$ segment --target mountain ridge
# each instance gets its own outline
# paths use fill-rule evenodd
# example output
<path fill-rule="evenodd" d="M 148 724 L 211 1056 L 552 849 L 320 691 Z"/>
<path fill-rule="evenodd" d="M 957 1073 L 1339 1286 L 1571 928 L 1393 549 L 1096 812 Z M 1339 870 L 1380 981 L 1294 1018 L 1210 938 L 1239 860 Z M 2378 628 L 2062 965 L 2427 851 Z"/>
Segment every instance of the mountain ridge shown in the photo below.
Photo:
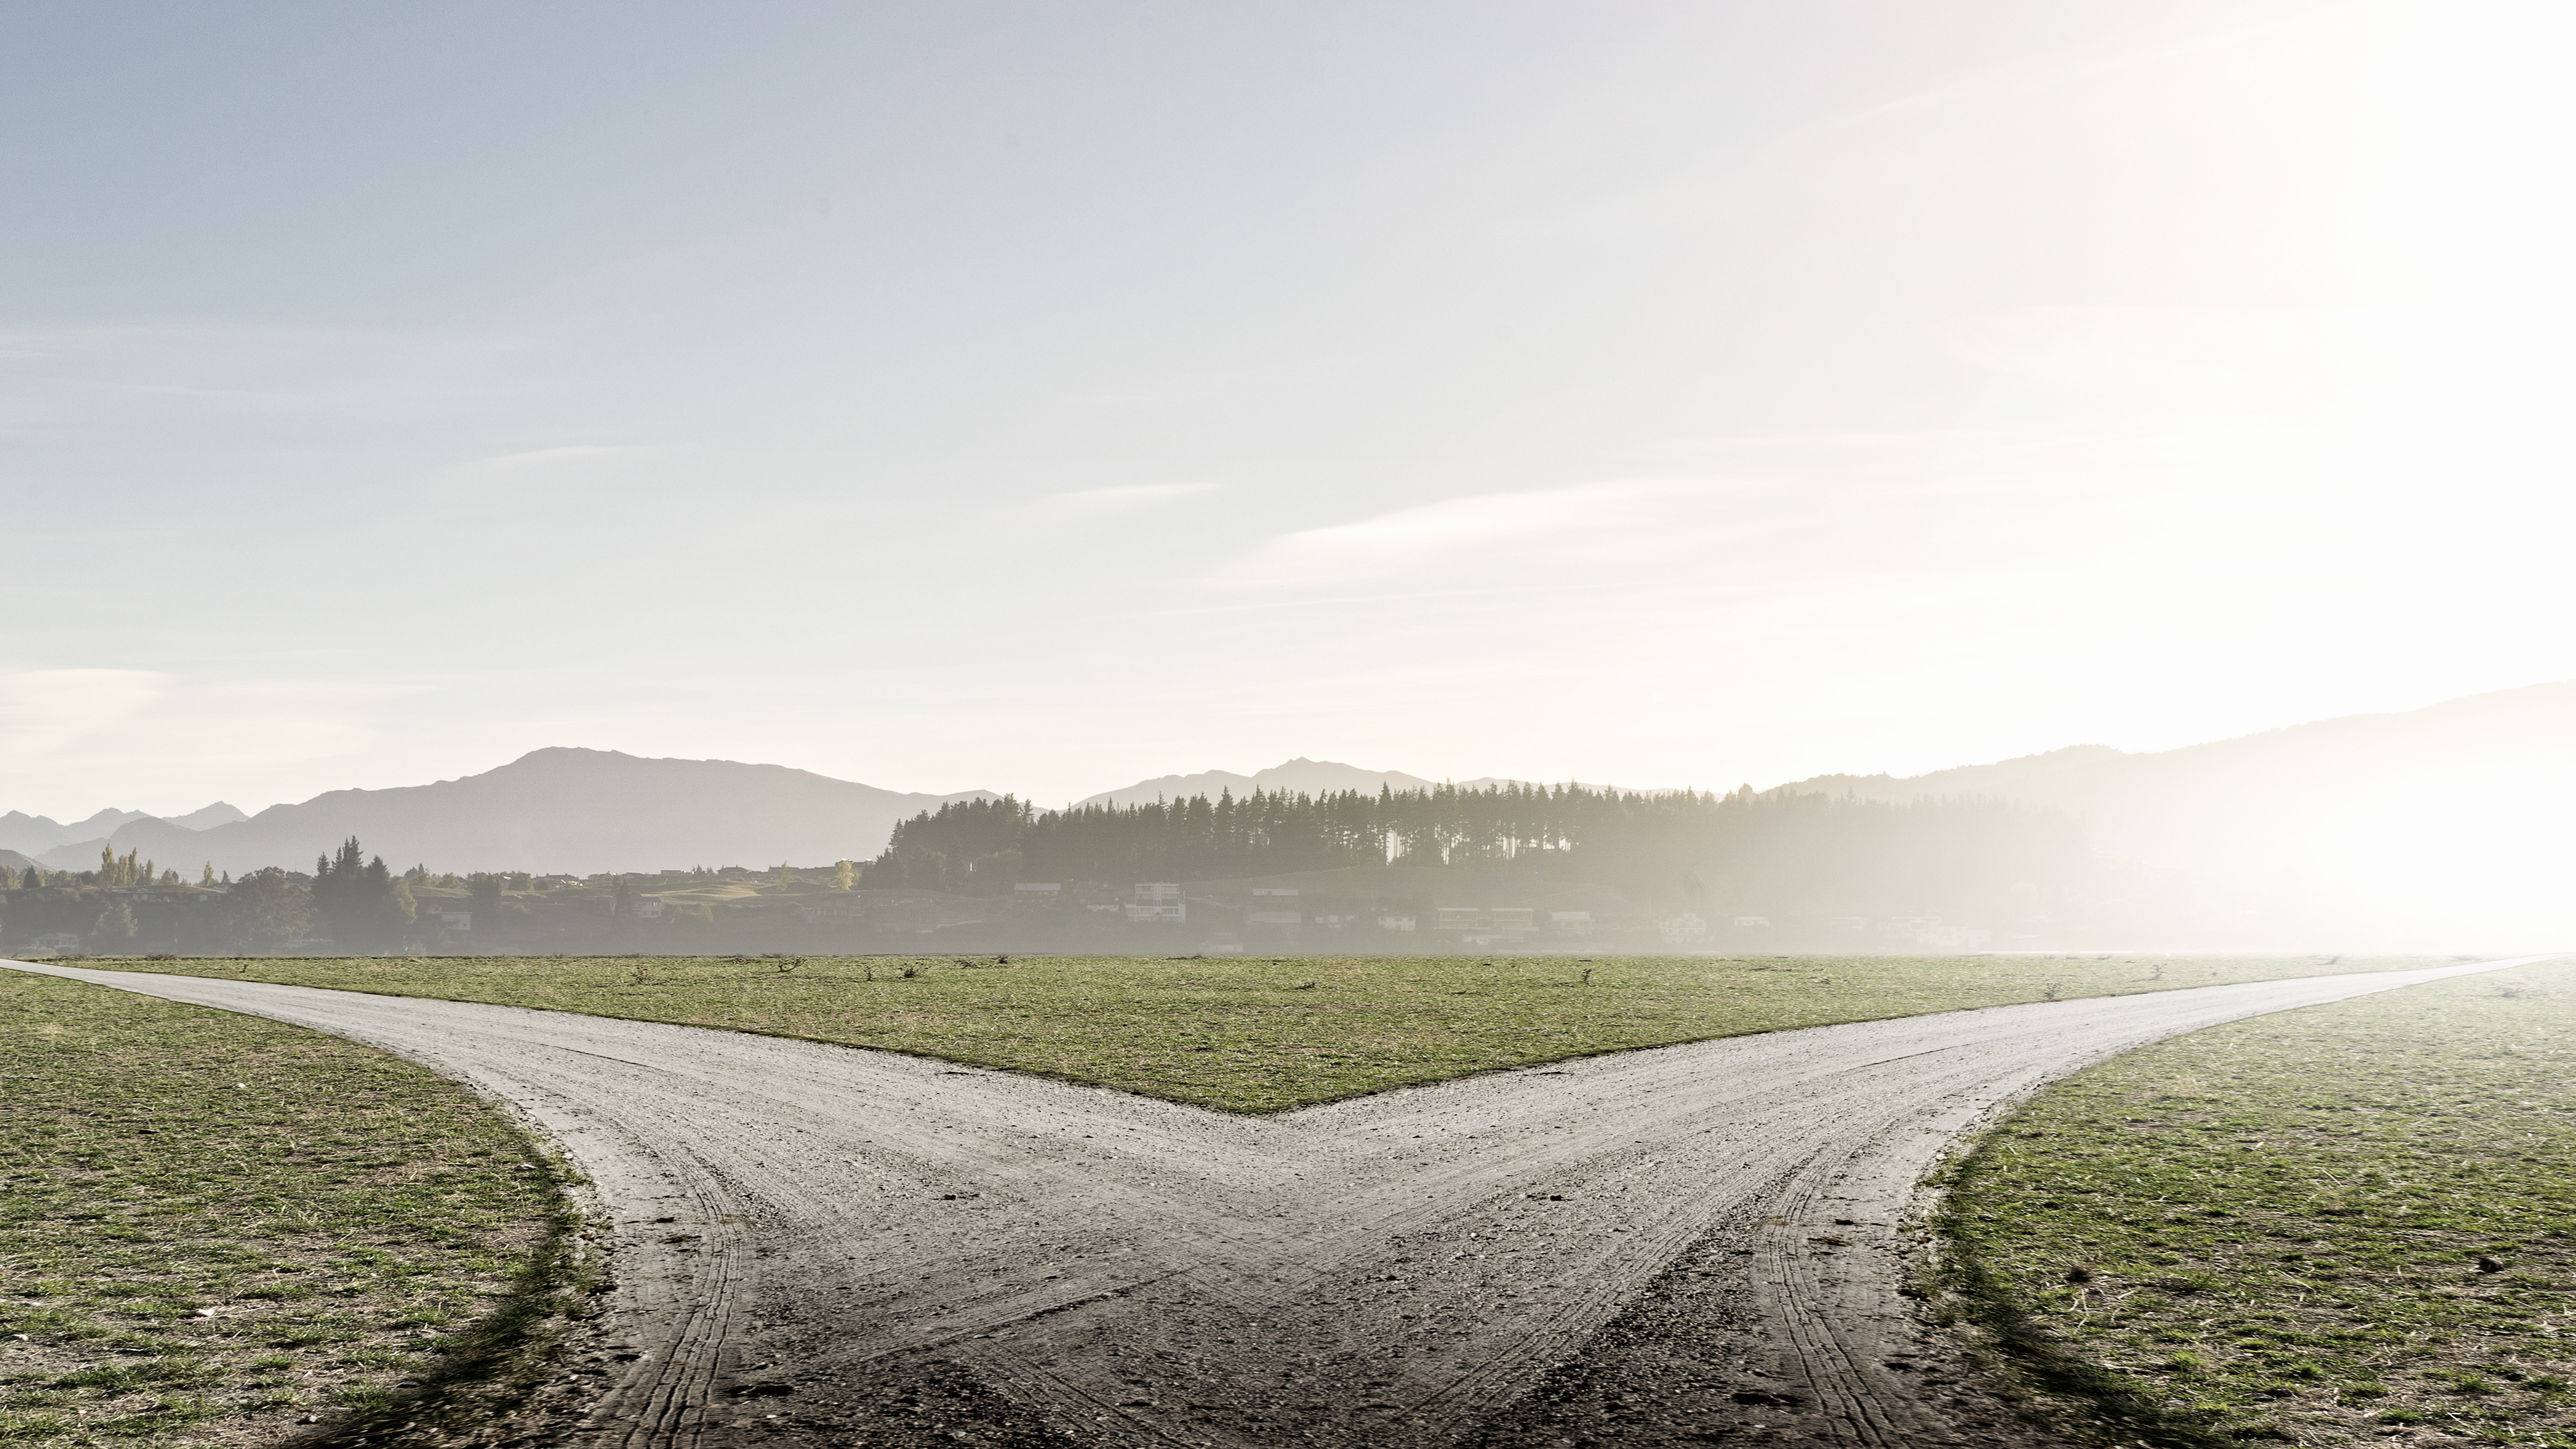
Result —
<path fill-rule="evenodd" d="M 2576 914 L 2557 904 L 2576 869 L 2576 840 L 2563 825 L 2576 811 L 2576 680 L 2464 696 L 2415 709 L 2333 717 L 2157 752 L 2130 753 L 2090 744 L 1912 777 L 1824 775 L 1776 786 L 1769 794 L 1818 792 L 1891 802 L 1975 795 L 2069 812 L 2086 822 L 2099 853 L 2214 879 L 2276 880 L 2282 889 L 2351 901 L 2355 910 L 2401 910 L 2409 901 L 2447 900 L 2483 920 L 2528 923 L 2533 930 L 2576 928 Z"/>
<path fill-rule="evenodd" d="M 418 786 L 335 790 L 201 830 L 151 817 L 131 818 L 106 837 L 61 845 L 37 856 L 50 869 L 79 869 L 94 864 L 100 851 L 132 852 L 192 875 L 203 863 L 235 874 L 275 864 L 298 869 L 351 835 L 398 867 L 419 863 L 440 871 L 513 870 L 572 873 L 873 856 L 897 820 L 952 800 L 989 797 L 985 790 L 942 795 L 897 792 L 781 766 L 718 760 L 654 759 L 558 745 L 535 750 L 493 770 Z"/>

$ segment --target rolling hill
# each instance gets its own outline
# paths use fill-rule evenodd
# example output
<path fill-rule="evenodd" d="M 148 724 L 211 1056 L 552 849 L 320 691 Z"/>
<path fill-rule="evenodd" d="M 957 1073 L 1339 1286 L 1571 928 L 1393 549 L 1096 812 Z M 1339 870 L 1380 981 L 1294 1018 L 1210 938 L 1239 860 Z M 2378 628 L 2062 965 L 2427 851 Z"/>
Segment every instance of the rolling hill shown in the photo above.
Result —
<path fill-rule="evenodd" d="M 279 863 L 299 870 L 352 834 L 399 869 L 418 862 L 439 871 L 518 870 L 576 873 L 867 857 L 879 850 L 899 818 L 983 791 L 946 796 L 895 792 L 780 766 L 715 760 L 646 759 L 611 751 L 549 747 L 482 774 L 407 788 L 335 791 L 202 830 L 148 816 L 123 822 L 105 842 L 193 875 L 203 861 L 235 874 Z M 89 839 L 40 854 L 49 869 L 95 866 L 101 842 Z"/>
<path fill-rule="evenodd" d="M 2466 697 L 2412 711 L 2342 717 L 2162 752 L 2132 754 L 2094 744 L 1912 777 L 1826 775 L 1776 787 L 1778 793 L 1827 792 L 1888 801 L 1981 796 L 2061 809 L 2084 819 L 2099 852 L 2214 880 L 2263 883 L 2277 893 L 2305 894 L 2332 911 L 2373 914 L 2394 924 L 2437 916 L 2528 930 L 2576 931 L 2576 680 Z"/>

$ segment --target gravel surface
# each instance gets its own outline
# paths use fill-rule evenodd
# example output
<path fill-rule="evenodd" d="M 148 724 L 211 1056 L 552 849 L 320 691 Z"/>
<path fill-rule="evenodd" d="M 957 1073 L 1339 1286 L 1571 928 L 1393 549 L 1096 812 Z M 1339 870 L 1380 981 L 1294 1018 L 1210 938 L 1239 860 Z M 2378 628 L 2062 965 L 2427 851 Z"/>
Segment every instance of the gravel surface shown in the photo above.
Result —
<path fill-rule="evenodd" d="M 2326 977 L 1951 1013 L 1745 1037 L 1578 1060 L 1254 1118 L 889 1054 L 687 1027 L 255 983 L 20 965 L 107 986 L 292 1021 L 387 1048 L 473 1085 L 522 1112 L 593 1181 L 617 1282 L 598 1342 L 545 1402 L 562 1418 L 527 1435 L 603 1449 L 750 1444 L 1530 1445 L 1746 1442 L 1891 1445 L 2045 1443 L 1962 1375 L 1898 1291 L 1909 1250 L 1903 1219 L 1917 1183 L 1954 1141 L 2019 1094 L 2115 1052 L 2205 1025 L 2516 963 Z"/>

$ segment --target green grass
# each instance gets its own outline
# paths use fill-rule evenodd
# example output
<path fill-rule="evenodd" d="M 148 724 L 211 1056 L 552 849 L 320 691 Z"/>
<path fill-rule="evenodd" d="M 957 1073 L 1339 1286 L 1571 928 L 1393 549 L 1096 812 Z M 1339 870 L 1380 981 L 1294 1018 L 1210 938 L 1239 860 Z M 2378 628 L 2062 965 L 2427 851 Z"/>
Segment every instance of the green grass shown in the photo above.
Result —
<path fill-rule="evenodd" d="M 2128 1054 L 2049 1089 L 2000 1126 L 1955 1169 L 1941 1224 L 1950 1251 L 1945 1283 L 2043 1386 L 2104 1406 L 2130 1437 L 2175 1445 L 2273 1438 L 2313 1444 L 2368 1441 L 2423 1429 L 2468 1442 L 2576 1446 L 2576 1023 L 2576 963 L 2547 963 L 2219 1026 Z"/>
<path fill-rule="evenodd" d="M 305 1029 L 47 977 L 0 971 L 0 1086 L 8 1129 L 0 1135 L 0 1444 L 159 1446 L 288 1436 L 307 1415 L 329 1422 L 408 1404 L 526 1354 L 543 1310 L 572 1285 L 561 1177 L 508 1121 L 457 1085 L 380 1052 Z"/>
<path fill-rule="evenodd" d="M 1087 957 L 754 960 L 750 959 L 474 958 L 216 959 L 88 964 L 486 1002 L 782 1034 L 1030 1072 L 1228 1110 L 1265 1113 L 1412 1084 L 1574 1056 L 1755 1032 L 2059 997 L 2099 996 L 2346 971 L 2408 969 L 2447 963 L 2431 959 L 2235 958 L 2125 955 L 2052 957 L 1498 958 L 1185 958 Z"/>

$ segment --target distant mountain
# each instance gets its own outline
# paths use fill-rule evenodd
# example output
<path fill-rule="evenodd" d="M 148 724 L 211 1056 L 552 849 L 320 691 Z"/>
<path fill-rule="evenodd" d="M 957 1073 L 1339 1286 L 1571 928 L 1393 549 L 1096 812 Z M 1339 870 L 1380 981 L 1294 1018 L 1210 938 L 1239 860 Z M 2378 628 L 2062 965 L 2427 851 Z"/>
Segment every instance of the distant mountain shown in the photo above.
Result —
<path fill-rule="evenodd" d="M 21 872 L 38 863 L 26 855 L 14 850 L 0 850 L 0 869 L 16 872 Z"/>
<path fill-rule="evenodd" d="M 2162 752 L 2133 754 L 2094 744 L 1914 777 L 1827 775 L 1778 786 L 1778 792 L 1825 792 L 1894 801 L 1978 795 L 2064 809 L 2085 818 L 2102 853 L 2219 878 L 2280 881 L 2287 888 L 2394 915 L 2439 908 L 2445 916 L 2576 933 L 2576 686 L 2570 681 L 2468 697 L 2408 712 L 2343 717 Z"/>
<path fill-rule="evenodd" d="M 0 816 L 0 849 L 33 854 L 51 850 L 73 842 L 102 840 L 127 823 L 152 817 L 138 811 L 103 809 L 87 819 L 69 825 L 61 824 L 46 816 L 29 816 L 16 810 Z"/>
<path fill-rule="evenodd" d="M 173 817 L 160 817 L 172 824 L 195 830 L 203 830 L 251 818 L 249 814 L 228 803 L 220 801 L 190 813 Z"/>
<path fill-rule="evenodd" d="M 414 787 L 336 791 L 202 830 L 151 817 L 131 818 L 103 843 L 121 854 L 129 849 L 192 877 L 205 861 L 234 874 L 275 864 L 302 870 L 351 834 L 397 869 L 418 863 L 439 871 L 522 870 L 570 873 L 864 859 L 881 850 L 896 821 L 949 800 L 981 798 L 988 792 L 936 795 L 893 792 L 780 766 L 713 760 L 645 759 L 611 751 L 549 747 L 479 775 Z M 42 855 L 49 869 L 94 866 L 102 842 L 90 839 Z"/>
<path fill-rule="evenodd" d="M 106 808 L 84 820 L 66 826 L 46 817 L 12 811 L 0 816 L 0 850 L 36 854 L 85 849 L 89 863 L 94 863 L 100 849 L 114 833 L 132 824 L 157 819 L 143 812 Z M 249 818 L 244 812 L 227 803 L 218 802 L 185 815 L 166 818 L 168 823 L 192 830 L 200 830 Z"/>

